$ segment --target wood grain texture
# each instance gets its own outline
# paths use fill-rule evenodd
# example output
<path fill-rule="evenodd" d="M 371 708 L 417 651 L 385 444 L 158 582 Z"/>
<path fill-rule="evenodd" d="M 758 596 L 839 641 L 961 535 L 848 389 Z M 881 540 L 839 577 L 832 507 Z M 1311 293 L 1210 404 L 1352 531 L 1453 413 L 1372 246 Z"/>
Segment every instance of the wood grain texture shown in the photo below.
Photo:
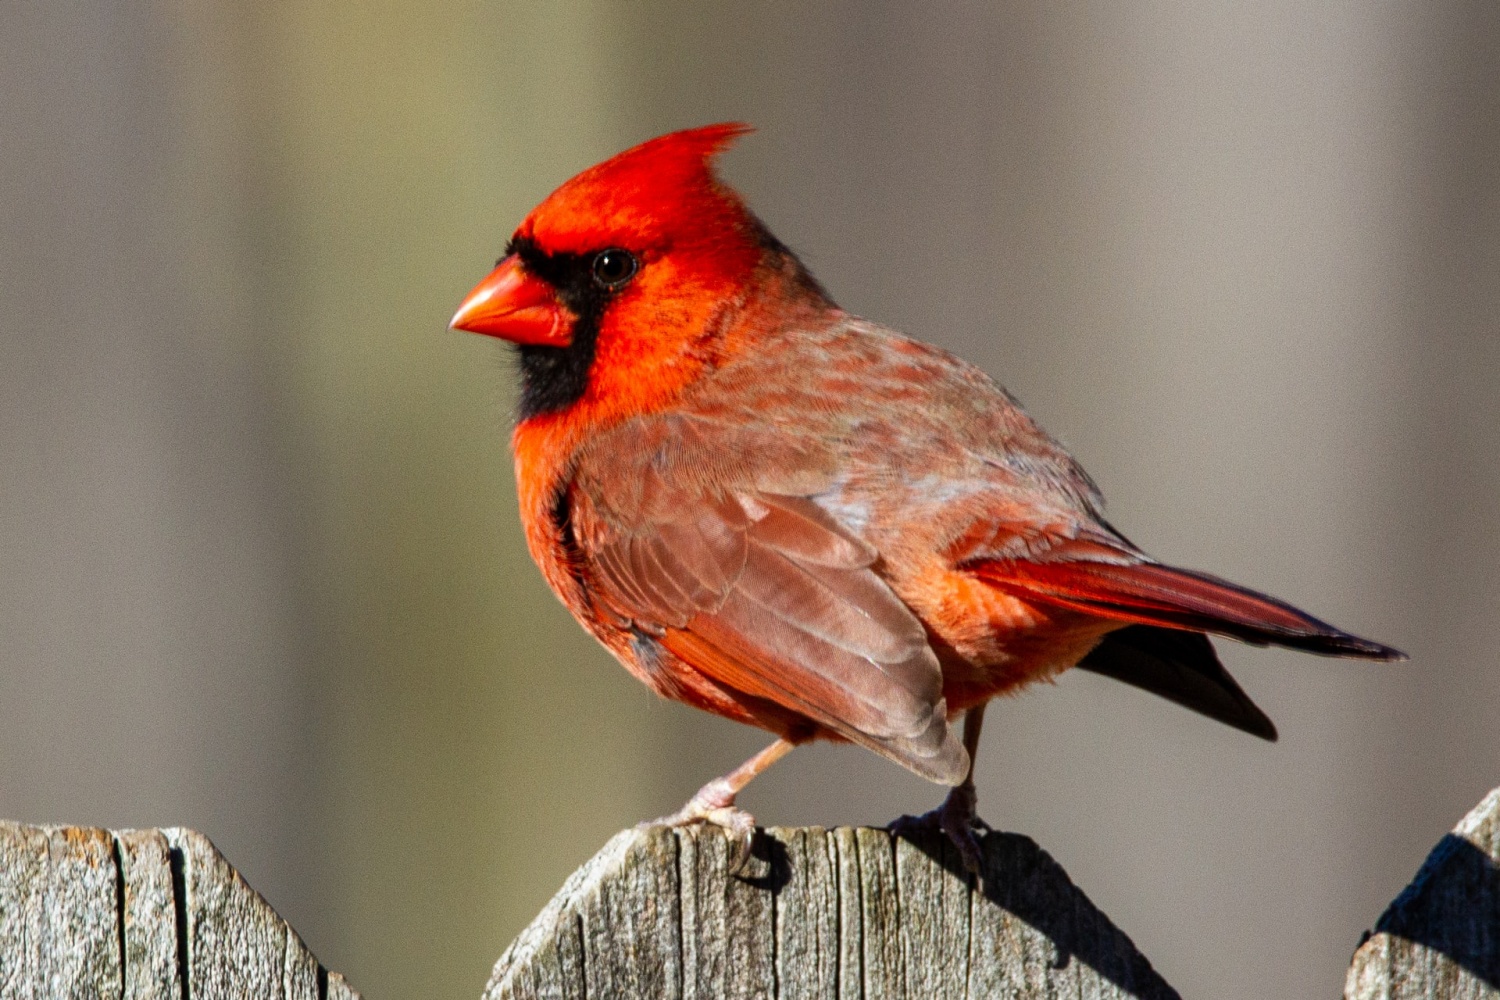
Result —
<path fill-rule="evenodd" d="M 181 997 L 182 977 L 179 965 L 177 926 L 170 843 L 162 832 L 157 830 L 129 830 L 115 834 L 124 890 L 123 924 L 124 1000 L 153 1000 L 158 997 Z"/>
<path fill-rule="evenodd" d="M 945 997 L 1070 998 L 1173 998 L 1177 996 L 1119 930 L 1084 897 L 1055 862 L 1026 837 L 995 833 L 985 838 L 985 887 L 978 891 L 945 838 L 934 835 L 905 839 L 874 829 L 771 829 L 758 839 L 751 872 L 737 879 L 725 876 L 726 841 L 717 829 L 650 829 L 623 832 L 574 875 L 501 958 L 483 997 L 488 1000 L 752 997 L 887 1000 Z"/>
<path fill-rule="evenodd" d="M 1411 1000 L 1431 998 L 1446 1000 L 1500 1000 L 1500 790 L 1496 788 L 1436 845 L 1409 886 L 1395 899 L 1355 954 L 1345 984 L 1345 1000 Z"/>
<path fill-rule="evenodd" d="M 483 1000 L 815 998 L 819 1000 L 909 1000 L 936 997 L 1093 1000 L 1178 997 L 1127 939 L 1069 880 L 1058 864 L 1026 837 L 994 832 L 985 838 L 983 887 L 965 873 L 949 842 L 935 834 L 903 838 L 873 829 L 771 829 L 758 838 L 749 874 L 726 877 L 727 842 L 716 828 L 623 831 L 574 875 L 498 961 Z M 0 996 L 8 1000 L 239 1000 L 359 1000 L 342 976 L 325 971 L 294 933 L 202 835 L 183 829 L 124 831 L 0 823 Z M 1441 841 L 1355 954 L 1345 986 L 1345 1000 L 1500 1000 L 1500 789 L 1495 789 Z"/>
<path fill-rule="evenodd" d="M 116 998 L 122 997 L 122 963 L 117 922 L 119 891 L 112 839 L 105 831 L 89 829 L 0 825 L 0 966 L 0 996 L 22 1000 L 46 1000 L 63 997 Z"/>
<path fill-rule="evenodd" d="M 22 1000 L 63 998 L 132 1000 L 357 1000 L 358 995 L 337 975 L 325 971 L 297 936 L 201 834 L 181 829 L 112 832 L 100 829 L 28 826 L 0 821 L 0 998 Z"/>

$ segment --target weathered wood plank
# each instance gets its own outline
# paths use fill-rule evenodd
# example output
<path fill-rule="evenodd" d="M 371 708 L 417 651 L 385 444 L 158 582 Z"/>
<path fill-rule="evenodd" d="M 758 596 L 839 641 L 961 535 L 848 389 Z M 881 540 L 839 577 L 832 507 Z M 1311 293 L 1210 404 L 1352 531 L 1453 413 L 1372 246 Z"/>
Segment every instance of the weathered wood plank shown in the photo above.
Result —
<path fill-rule="evenodd" d="M 786 844 L 786 880 L 778 895 L 775 945 L 777 981 L 783 994 L 824 1000 L 841 1000 L 839 923 L 843 909 L 839 896 L 838 849 L 833 835 L 822 829 L 791 829 L 777 832 L 777 839 Z M 858 996 L 857 989 L 843 992 L 843 996 Z"/>
<path fill-rule="evenodd" d="M 347 981 L 342 974 L 330 971 L 326 973 L 326 989 L 323 1000 L 362 1000 L 361 995 Z"/>
<path fill-rule="evenodd" d="M 914 997 L 939 997 L 959 983 L 966 989 L 969 981 L 972 907 L 968 880 L 952 876 L 961 862 L 948 839 L 939 832 L 932 831 L 895 843 L 896 885 L 901 912 L 900 921 L 905 996 Z"/>
<path fill-rule="evenodd" d="M 987 838 L 984 890 L 980 892 L 941 836 L 898 839 L 883 830 L 768 830 L 759 840 L 749 874 L 727 878 L 725 840 L 717 829 L 649 829 L 621 833 L 573 877 L 498 961 L 484 999 L 609 997 L 613 1000 L 724 997 L 923 1000 L 934 997 L 1095 998 L 1173 998 L 1176 994 L 1045 853 L 1024 837 L 994 833 Z"/>
<path fill-rule="evenodd" d="M 1448 1000 L 1500 1000 L 1500 791 L 1498 787 L 1460 821 L 1456 828 L 1434 848 L 1409 886 L 1395 899 L 1355 954 L 1345 984 L 1345 1000 L 1410 1000 L 1438 997 Z"/>
<path fill-rule="evenodd" d="M 113 840 L 105 830 L 60 827 L 30 827 L 0 821 L 0 996 L 21 1000 L 65 998 L 116 1000 L 122 996 L 122 963 L 118 925 L 119 900 Z"/>
<path fill-rule="evenodd" d="M 900 914 L 895 877 L 895 840 L 882 830 L 862 828 L 855 831 L 855 860 L 859 875 L 860 922 L 857 926 L 862 941 L 863 995 L 869 1000 L 895 1000 L 905 995 L 900 940 Z"/>
<path fill-rule="evenodd" d="M 775 928 L 769 895 L 745 880 L 727 880 L 722 877 L 728 858 L 728 841 L 722 836 L 713 837 L 663 838 L 663 848 L 677 844 L 679 881 L 676 887 L 681 896 L 681 971 L 684 1000 L 747 1000 L 773 995 L 777 978 Z M 774 878 L 774 865 L 759 857 L 753 867 L 766 872 L 764 879 Z M 608 940 L 608 929 L 599 928 L 600 934 L 591 940 Z M 675 888 L 665 879 L 659 888 L 669 893 Z"/>
<path fill-rule="evenodd" d="M 124 928 L 125 1000 L 154 1000 L 159 997 L 182 997 L 182 982 L 179 966 L 177 911 L 172 868 L 171 847 L 166 837 L 159 830 L 128 830 L 116 834 L 124 889 Z"/>
<path fill-rule="evenodd" d="M 682 918 L 677 861 L 674 852 L 650 859 L 628 853 L 612 879 L 600 883 L 596 891 L 583 899 L 577 915 L 581 933 L 585 994 L 591 997 L 619 997 L 632 988 L 645 989 L 650 996 L 671 1000 L 682 998 Z M 670 937 L 679 943 L 672 955 L 656 954 L 657 942 Z"/>
<path fill-rule="evenodd" d="M 691 999 L 748 997 L 891 1000 L 941 997 L 1092 1000 L 1177 997 L 1126 937 L 1074 887 L 1060 867 L 1027 838 L 1005 833 L 986 836 L 982 888 L 964 872 L 950 844 L 937 834 L 901 839 L 879 829 L 769 830 L 759 841 L 749 873 L 726 877 L 727 843 L 716 829 L 650 829 L 621 833 L 571 879 L 498 961 L 484 1000 L 585 1000 L 589 997 Z M 342 976 L 325 972 L 297 936 L 201 835 L 186 830 L 128 831 L 26 826 L 0 821 L 0 997 L 144 1000 L 359 1000 Z M 1494 790 L 1440 843 L 1354 956 L 1345 989 L 1346 1000 L 1500 1000 L 1500 789 Z"/>
<path fill-rule="evenodd" d="M 1027 837 L 997 833 L 985 838 L 985 892 L 972 898 L 969 997 L 1077 998 L 1176 997 L 1176 993 L 1165 983 L 1129 940 L 1072 884 L 1060 866 Z"/>
<path fill-rule="evenodd" d="M 839 1000 L 865 1000 L 864 974 L 863 906 L 857 830 L 845 827 L 829 831 L 828 835 L 835 846 L 837 917 L 836 926 L 839 942 L 836 954 L 839 962 L 835 969 L 835 976 L 840 985 Z"/>
<path fill-rule="evenodd" d="M 171 847 L 173 863 L 182 865 L 179 879 L 187 895 L 187 962 L 190 996 L 256 997 L 315 1000 L 315 994 L 304 993 L 301 978 L 287 983 L 287 928 L 202 835 L 181 828 L 163 831 Z"/>
<path fill-rule="evenodd" d="M 187 830 L 110 831 L 65 827 L 38 827 L 0 821 L 0 997 L 19 1000 L 69 998 L 96 1000 L 357 1000 L 358 996 L 338 975 L 327 973 L 292 931 L 203 836 Z"/>

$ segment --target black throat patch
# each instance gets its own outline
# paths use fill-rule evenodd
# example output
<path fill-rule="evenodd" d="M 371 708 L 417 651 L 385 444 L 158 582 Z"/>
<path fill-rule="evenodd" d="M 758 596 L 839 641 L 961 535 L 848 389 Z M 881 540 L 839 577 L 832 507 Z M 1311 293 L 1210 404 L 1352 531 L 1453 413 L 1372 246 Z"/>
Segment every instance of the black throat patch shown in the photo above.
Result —
<path fill-rule="evenodd" d="M 586 253 L 546 253 L 529 237 L 512 238 L 505 253 L 518 255 L 527 272 L 553 286 L 563 304 L 576 316 L 570 344 L 563 348 L 533 345 L 517 345 L 521 377 L 520 420 L 565 409 L 579 400 L 586 392 L 596 352 L 601 322 L 610 303 L 624 283 L 612 288 L 596 282 L 593 272 L 595 258 L 610 246 Z M 790 270 L 794 285 L 805 295 L 831 307 L 832 300 L 795 254 L 775 237 L 753 214 L 748 220 L 756 243 L 764 254 Z"/>
<path fill-rule="evenodd" d="M 613 293 L 592 280 L 592 264 L 595 254 L 545 253 L 529 238 L 512 239 L 505 253 L 518 255 L 527 271 L 555 288 L 561 301 L 576 317 L 568 347 L 517 345 L 522 385 L 518 416 L 521 420 L 566 408 L 583 396 L 594 360 L 601 319 Z"/>

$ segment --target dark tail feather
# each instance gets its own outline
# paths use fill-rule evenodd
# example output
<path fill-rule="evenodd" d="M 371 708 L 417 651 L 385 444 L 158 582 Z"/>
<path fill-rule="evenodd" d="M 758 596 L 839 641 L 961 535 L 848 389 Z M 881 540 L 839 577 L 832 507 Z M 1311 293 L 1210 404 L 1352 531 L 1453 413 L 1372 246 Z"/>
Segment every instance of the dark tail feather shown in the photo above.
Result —
<path fill-rule="evenodd" d="M 1209 639 L 1201 633 L 1135 624 L 1109 634 L 1077 666 L 1145 690 L 1235 728 L 1270 741 L 1277 740 L 1277 729 L 1269 717 L 1255 704 L 1221 664 Z"/>
<path fill-rule="evenodd" d="M 1039 563 L 1020 561 L 985 562 L 972 566 L 973 572 L 988 583 L 1028 600 L 1038 600 L 1118 621 L 1229 636 L 1256 645 L 1273 644 L 1326 655 L 1381 660 L 1406 659 L 1400 651 L 1344 632 L 1286 603 L 1204 573 L 1149 563 L 1120 564 L 1079 560 Z"/>

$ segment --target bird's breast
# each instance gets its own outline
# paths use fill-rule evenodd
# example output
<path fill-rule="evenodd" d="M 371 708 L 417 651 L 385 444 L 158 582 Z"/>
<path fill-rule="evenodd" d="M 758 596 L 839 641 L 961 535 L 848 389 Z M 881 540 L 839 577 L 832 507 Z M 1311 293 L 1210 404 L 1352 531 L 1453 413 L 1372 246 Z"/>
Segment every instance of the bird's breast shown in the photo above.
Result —
<path fill-rule="evenodd" d="M 574 615 L 592 631 L 573 516 L 571 486 L 581 432 L 566 421 L 549 415 L 531 418 L 519 424 L 512 437 L 520 518 L 528 550 L 550 587 Z"/>

